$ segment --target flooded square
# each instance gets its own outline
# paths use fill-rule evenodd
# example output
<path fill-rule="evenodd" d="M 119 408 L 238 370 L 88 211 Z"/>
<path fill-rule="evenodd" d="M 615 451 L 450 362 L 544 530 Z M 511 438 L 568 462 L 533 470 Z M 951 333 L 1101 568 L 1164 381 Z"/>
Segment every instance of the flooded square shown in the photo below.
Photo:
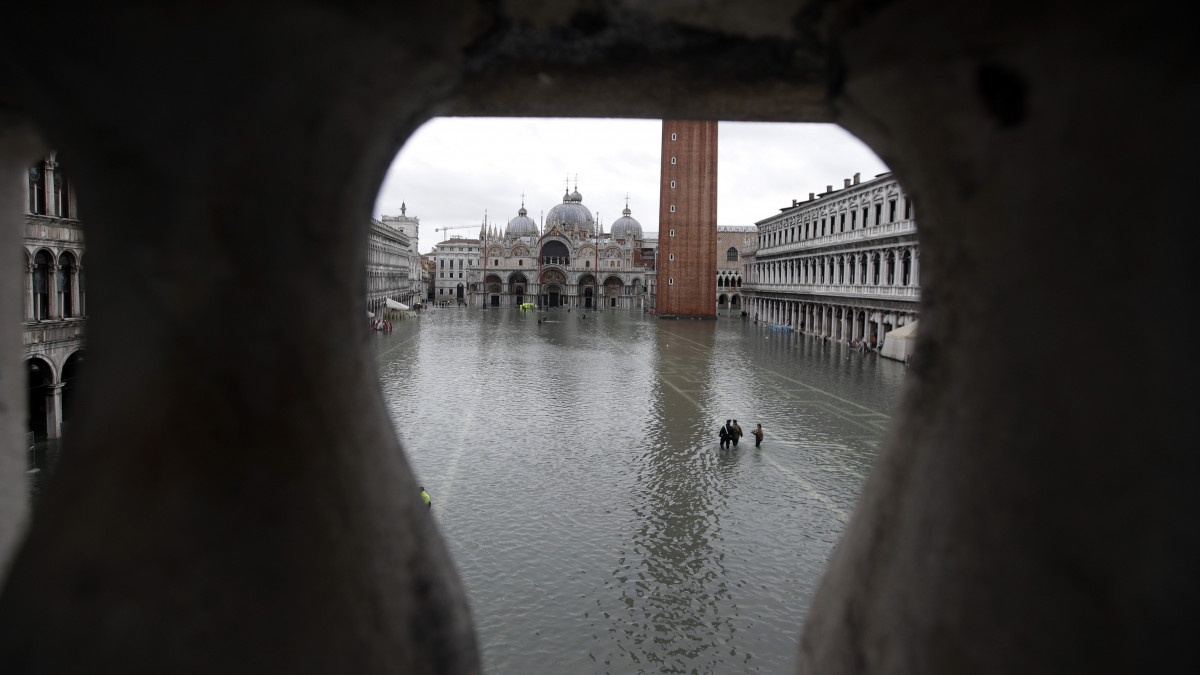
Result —
<path fill-rule="evenodd" d="M 394 332 L 370 335 L 383 392 L 414 473 L 433 499 L 433 513 L 467 590 L 487 672 L 603 672 L 787 672 L 794 662 L 804 614 L 876 456 L 904 377 L 904 364 L 851 350 L 845 345 L 728 316 L 714 321 L 666 321 L 638 312 L 525 312 L 514 309 L 439 308 L 394 323 Z M 717 428 L 735 418 L 745 433 L 736 448 L 720 449 Z M 751 431 L 759 423 L 765 432 L 757 449 Z"/>

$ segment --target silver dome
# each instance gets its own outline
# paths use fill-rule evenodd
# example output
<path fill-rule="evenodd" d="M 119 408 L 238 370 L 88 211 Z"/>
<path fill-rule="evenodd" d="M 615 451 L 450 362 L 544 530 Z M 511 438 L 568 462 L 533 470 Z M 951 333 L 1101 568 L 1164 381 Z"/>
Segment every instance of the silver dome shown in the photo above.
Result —
<path fill-rule="evenodd" d="M 565 194 L 563 203 L 555 206 L 546 214 L 544 230 L 548 231 L 556 227 L 561 231 L 580 231 L 591 236 L 594 232 L 595 222 L 590 210 L 581 203 L 581 197 L 577 191 L 572 194 Z"/>
<path fill-rule="evenodd" d="M 626 206 L 622 213 L 622 217 L 613 222 L 610 230 L 612 239 L 639 239 L 643 237 L 643 232 L 642 227 L 636 219 L 632 218 L 630 209 Z"/>
<path fill-rule="evenodd" d="M 527 210 L 522 206 L 517 213 L 519 214 L 508 222 L 505 232 L 506 236 L 524 236 L 535 235 L 537 229 L 536 224 L 532 219 L 527 216 Z"/>

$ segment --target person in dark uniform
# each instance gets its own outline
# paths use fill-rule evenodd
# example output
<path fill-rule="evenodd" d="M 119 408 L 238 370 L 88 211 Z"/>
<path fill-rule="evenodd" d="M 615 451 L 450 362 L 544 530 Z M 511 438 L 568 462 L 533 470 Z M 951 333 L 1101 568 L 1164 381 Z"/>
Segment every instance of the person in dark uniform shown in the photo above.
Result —
<path fill-rule="evenodd" d="M 732 442 L 734 447 L 738 446 L 738 440 L 743 436 L 743 432 L 741 428 L 736 419 L 734 419 L 732 423 L 732 428 L 733 432 L 731 436 Z"/>
<path fill-rule="evenodd" d="M 719 433 L 720 437 L 720 446 L 723 450 L 728 447 L 733 437 L 733 429 L 731 424 L 732 420 L 727 419 L 726 423 L 721 428 Z"/>

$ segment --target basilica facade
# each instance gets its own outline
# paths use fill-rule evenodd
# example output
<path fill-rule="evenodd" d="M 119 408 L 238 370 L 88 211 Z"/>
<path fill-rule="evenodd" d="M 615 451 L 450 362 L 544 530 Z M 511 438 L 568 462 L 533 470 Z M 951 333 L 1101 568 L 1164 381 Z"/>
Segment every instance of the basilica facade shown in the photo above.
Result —
<path fill-rule="evenodd" d="M 641 224 L 632 216 L 628 204 L 606 233 L 589 209 L 582 202 L 582 195 L 577 190 L 563 194 L 563 201 L 550 209 L 541 226 L 530 218 L 523 202 L 515 217 L 502 229 L 485 223 L 480 230 L 479 239 L 484 255 L 466 270 L 471 305 L 483 307 L 516 307 L 531 302 L 543 308 L 561 307 L 591 309 L 652 309 L 655 278 L 655 240 L 644 238 Z"/>

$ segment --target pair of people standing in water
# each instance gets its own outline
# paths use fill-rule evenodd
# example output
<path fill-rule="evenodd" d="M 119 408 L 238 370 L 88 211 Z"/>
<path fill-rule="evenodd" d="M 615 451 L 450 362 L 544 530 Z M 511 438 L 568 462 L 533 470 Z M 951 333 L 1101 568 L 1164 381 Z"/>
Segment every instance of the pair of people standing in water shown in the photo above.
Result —
<path fill-rule="evenodd" d="M 729 447 L 730 443 L 736 448 L 739 440 L 743 433 L 736 420 L 727 419 L 726 423 L 721 428 L 719 432 L 722 449 Z"/>

